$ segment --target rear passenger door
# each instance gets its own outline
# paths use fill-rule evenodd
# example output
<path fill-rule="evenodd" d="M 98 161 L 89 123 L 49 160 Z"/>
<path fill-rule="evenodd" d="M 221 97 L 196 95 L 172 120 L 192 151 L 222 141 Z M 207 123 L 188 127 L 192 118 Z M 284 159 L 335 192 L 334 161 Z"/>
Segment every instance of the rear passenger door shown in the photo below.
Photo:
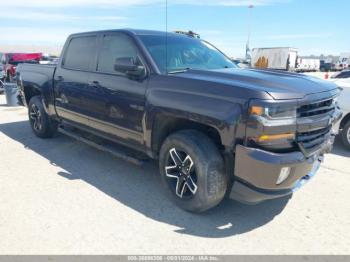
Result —
<path fill-rule="evenodd" d="M 115 59 L 128 57 L 136 60 L 145 65 L 138 48 L 131 37 L 121 32 L 101 34 L 99 52 L 97 62 L 96 71 L 90 75 L 89 81 L 96 95 L 92 97 L 85 97 L 84 103 L 88 104 L 95 103 L 99 105 L 104 105 L 102 110 L 97 110 L 91 114 L 91 127 L 125 141 L 129 144 L 134 143 L 137 148 L 143 141 L 143 135 L 142 122 L 144 114 L 145 99 L 145 95 L 147 84 L 147 79 L 139 80 L 133 79 L 126 75 L 118 72 L 114 70 Z"/>
<path fill-rule="evenodd" d="M 70 39 L 65 49 L 61 63 L 56 70 L 54 78 L 54 88 L 56 109 L 59 116 L 65 120 L 88 126 L 89 125 L 88 116 L 88 110 L 94 110 L 94 108 L 88 109 L 82 102 L 82 96 L 87 90 L 89 76 L 96 62 L 97 48 L 97 38 L 96 34 L 89 34 L 91 35 L 74 36 Z"/>

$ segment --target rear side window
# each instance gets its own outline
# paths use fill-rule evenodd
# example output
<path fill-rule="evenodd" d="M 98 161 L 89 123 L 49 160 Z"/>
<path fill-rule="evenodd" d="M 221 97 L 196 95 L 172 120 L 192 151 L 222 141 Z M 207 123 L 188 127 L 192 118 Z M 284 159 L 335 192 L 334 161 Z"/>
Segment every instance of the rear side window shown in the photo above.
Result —
<path fill-rule="evenodd" d="M 74 38 L 70 41 L 64 60 L 64 67 L 71 69 L 87 71 L 89 70 L 95 56 L 96 48 L 96 36 L 88 36 L 84 37 L 80 37 Z"/>
<path fill-rule="evenodd" d="M 114 66 L 116 59 L 128 57 L 129 58 L 134 58 L 136 62 L 137 54 L 137 49 L 134 45 L 130 38 L 126 35 L 122 34 L 117 34 L 113 35 L 104 35 L 103 40 L 98 61 L 98 68 L 97 68 L 99 72 L 114 73 L 118 73 L 114 70 Z"/>

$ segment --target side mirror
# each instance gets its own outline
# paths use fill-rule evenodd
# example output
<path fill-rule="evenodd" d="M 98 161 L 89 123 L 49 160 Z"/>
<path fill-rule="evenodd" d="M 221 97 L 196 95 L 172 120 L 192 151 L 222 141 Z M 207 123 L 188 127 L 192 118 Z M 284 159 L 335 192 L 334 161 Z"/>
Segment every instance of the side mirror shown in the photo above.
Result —
<path fill-rule="evenodd" d="M 141 77 L 145 75 L 146 71 L 145 67 L 142 65 L 138 65 L 134 58 L 130 57 L 123 57 L 121 58 L 117 58 L 114 65 L 114 70 L 121 73 L 131 76 L 136 77 Z"/>

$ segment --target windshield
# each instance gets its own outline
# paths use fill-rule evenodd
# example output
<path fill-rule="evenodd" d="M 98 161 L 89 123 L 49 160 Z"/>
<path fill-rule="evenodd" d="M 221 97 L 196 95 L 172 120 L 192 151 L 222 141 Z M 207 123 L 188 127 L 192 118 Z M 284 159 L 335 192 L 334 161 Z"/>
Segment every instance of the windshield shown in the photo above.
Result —
<path fill-rule="evenodd" d="M 210 44 L 204 41 L 185 36 L 178 36 L 171 34 L 166 39 L 165 35 L 141 35 L 140 38 L 144 44 L 162 73 L 174 73 L 183 71 L 189 69 L 202 69 L 200 70 L 231 68 L 237 68 L 237 66 L 227 57 L 213 46 Z M 165 62 L 167 59 L 167 67 L 166 69 Z M 165 47 L 167 42 L 167 48 Z M 166 53 L 166 48 L 167 50 L 167 56 Z"/>

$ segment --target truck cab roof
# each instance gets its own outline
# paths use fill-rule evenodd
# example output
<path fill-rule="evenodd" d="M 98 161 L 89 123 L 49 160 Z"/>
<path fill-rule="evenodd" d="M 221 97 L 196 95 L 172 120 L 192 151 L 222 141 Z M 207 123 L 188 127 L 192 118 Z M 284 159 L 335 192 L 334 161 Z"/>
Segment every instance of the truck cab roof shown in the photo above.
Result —
<path fill-rule="evenodd" d="M 71 37 L 75 36 L 79 36 L 87 34 L 92 34 L 111 33 L 122 32 L 135 35 L 138 36 L 144 35 L 148 35 L 159 36 L 164 35 L 181 36 L 185 36 L 185 34 L 181 34 L 173 32 L 167 32 L 154 30 L 134 29 L 126 28 L 124 29 L 114 29 L 106 30 L 92 31 L 77 33 L 72 34 Z"/>

